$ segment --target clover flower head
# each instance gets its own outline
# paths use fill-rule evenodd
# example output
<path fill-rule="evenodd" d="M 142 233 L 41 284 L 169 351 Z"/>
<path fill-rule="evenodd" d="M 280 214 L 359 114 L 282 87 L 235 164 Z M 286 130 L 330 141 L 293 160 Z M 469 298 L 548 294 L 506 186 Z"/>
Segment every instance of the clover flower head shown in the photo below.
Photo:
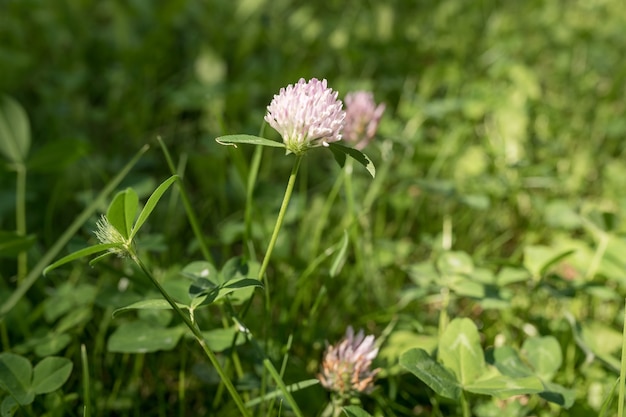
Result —
<path fill-rule="evenodd" d="M 345 398 L 354 396 L 360 393 L 370 393 L 374 387 L 374 379 L 380 368 L 370 370 L 371 364 L 378 353 L 378 349 L 375 345 L 375 337 L 371 335 L 365 336 L 362 329 L 355 335 L 353 328 L 349 326 L 343 339 L 335 346 L 329 345 L 326 350 L 323 359 L 321 373 L 317 376 L 323 386 Z"/>
<path fill-rule="evenodd" d="M 344 125 L 343 136 L 346 141 L 351 143 L 356 149 L 361 150 L 372 140 L 376 132 L 381 118 L 385 110 L 385 104 L 383 103 L 376 105 L 372 92 L 360 91 L 355 92 L 348 93 L 345 98 L 346 112 L 345 127 Z"/>
<path fill-rule="evenodd" d="M 110 248 L 107 250 L 121 257 L 127 256 L 127 254 L 123 247 L 127 247 L 128 243 L 122 235 L 109 221 L 103 214 L 100 219 L 96 223 L 96 229 L 94 233 L 101 244 L 109 244 L 114 243 L 123 246 L 119 248 L 117 247 Z"/>
<path fill-rule="evenodd" d="M 275 95 L 267 108 L 265 119 L 281 136 L 286 147 L 288 153 L 300 154 L 313 147 L 326 146 L 333 142 L 341 140 L 341 131 L 344 125 L 345 113 L 343 109 L 343 104 L 337 97 L 337 93 L 327 86 L 327 81 L 314 78 L 308 81 L 301 78 L 297 83 L 280 89 L 279 94 Z"/>

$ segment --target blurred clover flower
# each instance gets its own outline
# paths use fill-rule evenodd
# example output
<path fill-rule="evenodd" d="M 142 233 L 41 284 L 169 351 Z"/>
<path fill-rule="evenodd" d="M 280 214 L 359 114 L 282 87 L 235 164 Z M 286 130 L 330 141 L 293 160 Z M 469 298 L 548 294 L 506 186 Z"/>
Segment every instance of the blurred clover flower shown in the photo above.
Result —
<path fill-rule="evenodd" d="M 109 252 L 116 254 L 121 257 L 124 257 L 128 254 L 126 249 L 129 245 L 129 243 L 122 235 L 109 221 L 106 216 L 102 215 L 100 219 L 96 223 L 96 229 L 94 233 L 101 244 L 113 244 L 120 245 L 108 249 Z"/>
<path fill-rule="evenodd" d="M 377 130 L 381 118 L 385 110 L 385 104 L 381 103 L 377 107 L 372 93 L 364 91 L 355 91 L 357 92 L 348 93 L 345 98 L 346 112 L 345 124 L 343 132 L 343 136 L 346 141 L 352 144 L 355 149 L 361 150 L 366 147 L 373 138 Z"/>
<path fill-rule="evenodd" d="M 341 140 L 341 131 L 344 124 L 345 114 L 342 102 L 336 98 L 338 93 L 327 87 L 327 81 L 314 78 L 307 82 L 303 79 L 299 80 L 297 84 L 281 88 L 279 94 L 275 95 L 268 107 L 265 119 L 271 127 L 278 131 L 282 138 L 288 153 L 301 154 L 312 147 L 326 146 L 330 143 Z"/>
<path fill-rule="evenodd" d="M 338 394 L 342 398 L 352 397 L 359 393 L 370 393 L 374 387 L 374 378 L 381 369 L 370 370 L 372 361 L 378 353 L 378 349 L 375 345 L 375 337 L 371 335 L 365 336 L 362 329 L 355 336 L 353 328 L 349 326 L 343 339 L 335 346 L 329 344 L 324 355 L 321 372 L 318 377 L 323 387 Z"/>

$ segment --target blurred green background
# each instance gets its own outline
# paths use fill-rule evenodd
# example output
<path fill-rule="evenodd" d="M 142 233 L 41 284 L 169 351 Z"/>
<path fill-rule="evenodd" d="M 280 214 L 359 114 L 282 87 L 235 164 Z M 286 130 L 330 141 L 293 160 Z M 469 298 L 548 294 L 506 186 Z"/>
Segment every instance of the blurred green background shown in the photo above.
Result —
<path fill-rule="evenodd" d="M 510 196 L 520 199 L 515 216 L 488 220 L 502 233 L 526 226 L 525 212 L 534 196 L 515 194 L 520 188 L 572 199 L 621 190 L 624 169 L 619 162 L 626 125 L 624 95 L 626 41 L 623 34 L 626 12 L 619 1 L 357 1 L 302 2 L 281 0 L 209 1 L 62 1 L 2 0 L 0 18 L 0 91 L 15 97 L 26 109 L 32 121 L 33 154 L 55 155 L 48 147 L 61 142 L 69 155 L 44 163 L 29 181 L 32 199 L 41 198 L 51 211 L 42 220 L 31 214 L 31 229 L 47 230 L 46 238 L 55 236 L 52 223 L 75 190 L 101 184 L 143 144 L 161 135 L 176 155 L 188 155 L 193 178 L 209 198 L 219 198 L 227 184 L 202 171 L 205 161 L 223 159 L 227 152 L 214 144 L 212 138 L 227 133 L 258 133 L 266 106 L 278 89 L 301 78 L 325 78 L 340 95 L 357 88 L 371 89 L 388 106 L 380 135 L 393 143 L 393 161 L 400 161 L 398 182 L 432 179 L 454 182 L 454 189 L 478 197 L 469 201 L 483 208 L 490 200 L 498 205 Z M 3 174 L 0 225 L 10 228 L 12 178 Z M 146 171 L 158 175 L 164 167 L 157 154 L 144 161 Z M 395 205 L 410 204 L 406 184 L 398 184 Z M 409 237 L 415 225 L 410 222 L 403 229 Z M 51 181 L 47 171 L 60 170 Z M 450 184 L 438 183 L 446 194 Z M 225 217 L 221 211 L 213 219 Z"/>

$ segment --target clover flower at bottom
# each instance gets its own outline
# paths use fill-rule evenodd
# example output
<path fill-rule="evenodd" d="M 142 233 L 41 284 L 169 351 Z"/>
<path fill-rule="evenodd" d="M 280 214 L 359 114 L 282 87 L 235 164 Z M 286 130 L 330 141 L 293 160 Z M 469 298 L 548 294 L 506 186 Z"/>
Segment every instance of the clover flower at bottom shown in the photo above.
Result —
<path fill-rule="evenodd" d="M 295 84 L 280 89 L 279 94 L 274 96 L 267 108 L 265 119 L 270 126 L 280 133 L 288 153 L 301 154 L 312 147 L 327 146 L 331 143 L 341 140 L 341 136 L 345 115 L 342 102 L 337 97 L 338 93 L 327 86 L 327 81 L 314 78 L 308 81 L 301 79 Z"/>
<path fill-rule="evenodd" d="M 362 329 L 355 335 L 353 328 L 349 326 L 343 339 L 336 345 L 329 345 L 325 352 L 320 373 L 318 377 L 322 386 L 344 398 L 351 397 L 363 393 L 370 393 L 374 387 L 374 379 L 380 368 L 371 370 L 371 363 L 378 353 L 378 349 L 375 345 L 375 337 L 371 335 L 365 336 Z"/>

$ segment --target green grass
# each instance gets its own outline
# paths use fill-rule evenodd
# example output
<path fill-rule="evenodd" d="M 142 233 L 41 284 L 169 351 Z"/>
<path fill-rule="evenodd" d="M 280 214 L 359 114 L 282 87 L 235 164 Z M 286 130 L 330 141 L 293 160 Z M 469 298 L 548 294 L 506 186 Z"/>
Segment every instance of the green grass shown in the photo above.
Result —
<path fill-rule="evenodd" d="M 259 134 L 267 105 L 279 89 L 302 78 L 325 78 L 341 97 L 357 89 L 369 89 L 387 108 L 375 139 L 365 150 L 378 171 L 374 179 L 357 163 L 349 176 L 324 149 L 307 152 L 302 159 L 291 200 L 266 271 L 268 292 L 256 288 L 250 303 L 238 292 L 194 311 L 194 317 L 232 383 L 253 416 L 322 415 L 331 395 L 315 382 L 327 341 L 336 344 L 349 325 L 375 335 L 381 349 L 374 365 L 381 368 L 374 393 L 361 396 L 358 406 L 373 416 L 562 416 L 617 415 L 626 276 L 626 201 L 624 64 L 626 11 L 621 1 L 398 1 L 384 2 L 214 1 L 172 0 L 156 6 L 141 2 L 0 0 L 0 91 L 18 101 L 29 117 L 31 143 L 22 161 L 0 153 L 0 351 L 24 356 L 34 366 L 49 356 L 70 359 L 74 368 L 62 387 L 39 395 L 14 415 L 83 416 L 241 415 L 234 400 L 179 316 L 168 310 L 138 310 L 112 315 L 117 308 L 160 296 L 150 281 L 131 261 L 111 256 L 91 266 L 84 258 L 42 276 L 41 269 L 60 257 L 97 242 L 92 230 L 117 192 L 132 187 L 143 205 L 159 184 L 177 172 L 184 188 L 170 187 L 135 238 L 137 257 L 171 295 L 185 297 L 190 281 L 181 274 L 192 261 L 206 261 L 230 278 L 257 272 L 264 259 L 295 158 L 280 149 L 220 146 L 214 138 L 232 134 Z M 449 362 L 462 352 L 436 349 L 448 326 L 472 336 L 475 331 L 460 318 L 471 318 L 481 339 L 470 350 L 485 356 L 485 376 L 499 365 L 498 356 L 515 353 L 525 370 L 545 383 L 542 393 L 503 398 L 473 391 L 471 377 L 456 400 L 442 395 L 407 360 L 417 356 L 462 373 L 469 368 Z M 151 146 L 103 199 L 97 197 L 145 144 Z M 151 335 L 148 345 L 125 345 L 118 336 L 135 328 Z M 0 366 L 0 405 L 8 397 Z M 261 136 L 280 139 L 268 126 Z M 170 152 L 167 159 L 157 136 Z"/>

